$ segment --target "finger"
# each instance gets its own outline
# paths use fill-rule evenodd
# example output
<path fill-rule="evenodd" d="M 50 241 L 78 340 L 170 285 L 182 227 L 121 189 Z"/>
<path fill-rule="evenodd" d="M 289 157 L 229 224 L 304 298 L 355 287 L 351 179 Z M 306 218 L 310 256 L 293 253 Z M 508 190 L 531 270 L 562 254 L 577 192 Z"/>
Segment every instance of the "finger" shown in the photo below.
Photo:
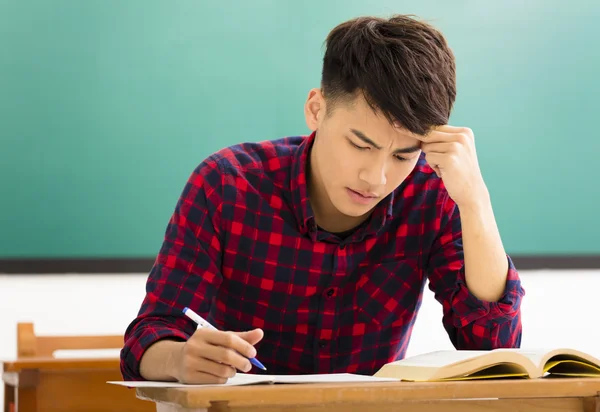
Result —
<path fill-rule="evenodd" d="M 473 139 L 474 137 L 474 133 L 472 129 L 468 127 L 460 127 L 448 125 L 443 125 L 441 126 L 437 126 L 432 128 L 432 130 L 440 132 L 444 132 L 454 134 L 462 134 Z"/>
<path fill-rule="evenodd" d="M 203 335 L 206 342 L 223 347 L 232 349 L 244 356 L 251 358 L 256 356 L 256 349 L 250 344 L 235 333 L 215 330 L 210 330 L 206 329 Z"/>
<path fill-rule="evenodd" d="M 454 126 L 447 124 L 445 125 L 435 126 L 431 129 L 437 131 L 455 133 L 463 131 L 466 128 Z"/>
<path fill-rule="evenodd" d="M 426 160 L 429 165 L 437 172 L 444 168 L 445 164 L 446 155 L 438 153 L 426 153 Z M 438 175 L 439 177 L 439 172 Z"/>
<path fill-rule="evenodd" d="M 454 140 L 455 133 L 448 132 L 444 131 L 439 131 L 434 129 L 425 135 L 414 135 L 413 137 L 423 142 L 445 142 Z"/>
<path fill-rule="evenodd" d="M 426 153 L 439 153 L 443 154 L 448 153 L 455 153 L 459 151 L 461 144 L 457 142 L 424 142 L 421 146 L 421 150 Z"/>
<path fill-rule="evenodd" d="M 444 125 L 433 129 L 436 133 L 445 133 L 449 134 L 454 135 L 456 139 L 468 141 L 469 140 L 474 140 L 474 134 L 471 128 L 465 127 L 457 127 L 448 125 Z"/>
<path fill-rule="evenodd" d="M 187 372 L 201 372 L 208 373 L 220 378 L 226 378 L 233 377 L 236 372 L 234 368 L 227 364 L 223 363 L 218 363 L 206 358 L 207 347 L 212 345 L 202 342 L 192 347 L 190 347 L 184 356 L 183 366 Z"/>
<path fill-rule="evenodd" d="M 216 362 L 223 363 L 244 372 L 251 370 L 251 365 L 248 359 L 237 352 L 226 347 L 210 344 L 202 345 L 201 351 L 202 357 Z"/>
<path fill-rule="evenodd" d="M 192 370 L 188 370 L 190 371 L 186 371 L 180 379 L 181 383 L 192 384 L 223 384 L 227 382 L 227 378 L 218 377 L 214 375 L 208 373 Z"/>
<path fill-rule="evenodd" d="M 197 371 L 210 374 L 220 378 L 230 378 L 236 375 L 236 370 L 232 367 L 226 364 L 218 363 L 206 358 L 201 358 L 194 362 L 193 368 Z"/>
<path fill-rule="evenodd" d="M 443 128 L 441 127 L 432 129 L 429 133 L 423 136 L 419 137 L 416 136 L 414 137 L 423 142 L 432 142 L 455 141 L 462 143 L 474 140 L 474 136 L 472 130 L 468 128 L 463 127 L 459 128 L 455 127 L 447 126 Z"/>
<path fill-rule="evenodd" d="M 262 329 L 258 328 L 250 331 L 238 332 L 234 332 L 235 334 L 247 342 L 251 345 L 255 345 L 257 343 L 264 337 L 264 333 Z"/>

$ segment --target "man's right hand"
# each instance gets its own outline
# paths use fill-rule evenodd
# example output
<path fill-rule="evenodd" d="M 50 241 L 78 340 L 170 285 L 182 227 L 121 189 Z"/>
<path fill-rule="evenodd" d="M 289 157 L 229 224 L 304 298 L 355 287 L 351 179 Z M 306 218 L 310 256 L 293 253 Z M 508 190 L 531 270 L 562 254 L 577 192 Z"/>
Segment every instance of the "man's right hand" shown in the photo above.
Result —
<path fill-rule="evenodd" d="M 260 328 L 245 332 L 228 332 L 204 328 L 199 328 L 180 348 L 179 353 L 173 353 L 173 370 L 175 377 L 179 382 L 191 384 L 216 384 L 224 383 L 236 374 L 236 369 L 243 372 L 249 372 L 252 366 L 248 358 L 256 357 L 256 350 L 253 346 L 265 336 Z"/>

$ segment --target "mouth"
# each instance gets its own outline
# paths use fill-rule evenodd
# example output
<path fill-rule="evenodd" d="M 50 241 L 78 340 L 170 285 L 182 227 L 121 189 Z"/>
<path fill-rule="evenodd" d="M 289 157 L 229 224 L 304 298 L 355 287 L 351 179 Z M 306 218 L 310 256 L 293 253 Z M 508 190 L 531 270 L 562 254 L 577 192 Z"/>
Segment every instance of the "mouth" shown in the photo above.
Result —
<path fill-rule="evenodd" d="M 367 198 L 375 198 L 379 197 L 377 194 L 366 192 L 349 189 L 355 193 L 359 194 L 361 196 Z"/>
<path fill-rule="evenodd" d="M 379 196 L 373 193 L 359 191 L 348 188 L 346 188 L 348 194 L 352 200 L 358 203 L 363 204 L 367 204 L 378 198 L 379 198 Z"/>

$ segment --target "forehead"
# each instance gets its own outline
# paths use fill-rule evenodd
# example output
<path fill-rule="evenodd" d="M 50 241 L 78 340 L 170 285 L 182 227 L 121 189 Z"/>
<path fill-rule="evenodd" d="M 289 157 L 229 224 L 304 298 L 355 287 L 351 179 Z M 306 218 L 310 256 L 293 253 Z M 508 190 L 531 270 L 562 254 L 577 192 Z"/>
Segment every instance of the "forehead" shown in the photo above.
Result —
<path fill-rule="evenodd" d="M 333 113 L 334 120 L 338 127 L 349 131 L 353 129 L 359 130 L 373 140 L 378 141 L 383 143 L 387 141 L 393 140 L 398 143 L 413 143 L 417 140 L 410 131 L 402 127 L 396 122 L 392 123 L 380 112 L 372 108 L 361 95 L 351 100 L 336 104 Z"/>

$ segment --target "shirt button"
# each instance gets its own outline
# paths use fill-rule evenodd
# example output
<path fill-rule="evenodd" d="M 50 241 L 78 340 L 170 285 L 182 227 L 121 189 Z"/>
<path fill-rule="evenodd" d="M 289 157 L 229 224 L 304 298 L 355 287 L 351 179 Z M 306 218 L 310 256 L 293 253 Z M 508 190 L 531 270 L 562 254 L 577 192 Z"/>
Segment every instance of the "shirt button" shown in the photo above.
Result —
<path fill-rule="evenodd" d="M 326 294 L 328 298 L 329 297 L 331 297 L 335 294 L 335 290 L 336 289 L 332 288 L 328 290 Z"/>
<path fill-rule="evenodd" d="M 321 341 L 320 339 L 318 344 L 320 348 L 325 348 L 327 346 L 328 342 L 327 340 L 322 339 Z"/>

